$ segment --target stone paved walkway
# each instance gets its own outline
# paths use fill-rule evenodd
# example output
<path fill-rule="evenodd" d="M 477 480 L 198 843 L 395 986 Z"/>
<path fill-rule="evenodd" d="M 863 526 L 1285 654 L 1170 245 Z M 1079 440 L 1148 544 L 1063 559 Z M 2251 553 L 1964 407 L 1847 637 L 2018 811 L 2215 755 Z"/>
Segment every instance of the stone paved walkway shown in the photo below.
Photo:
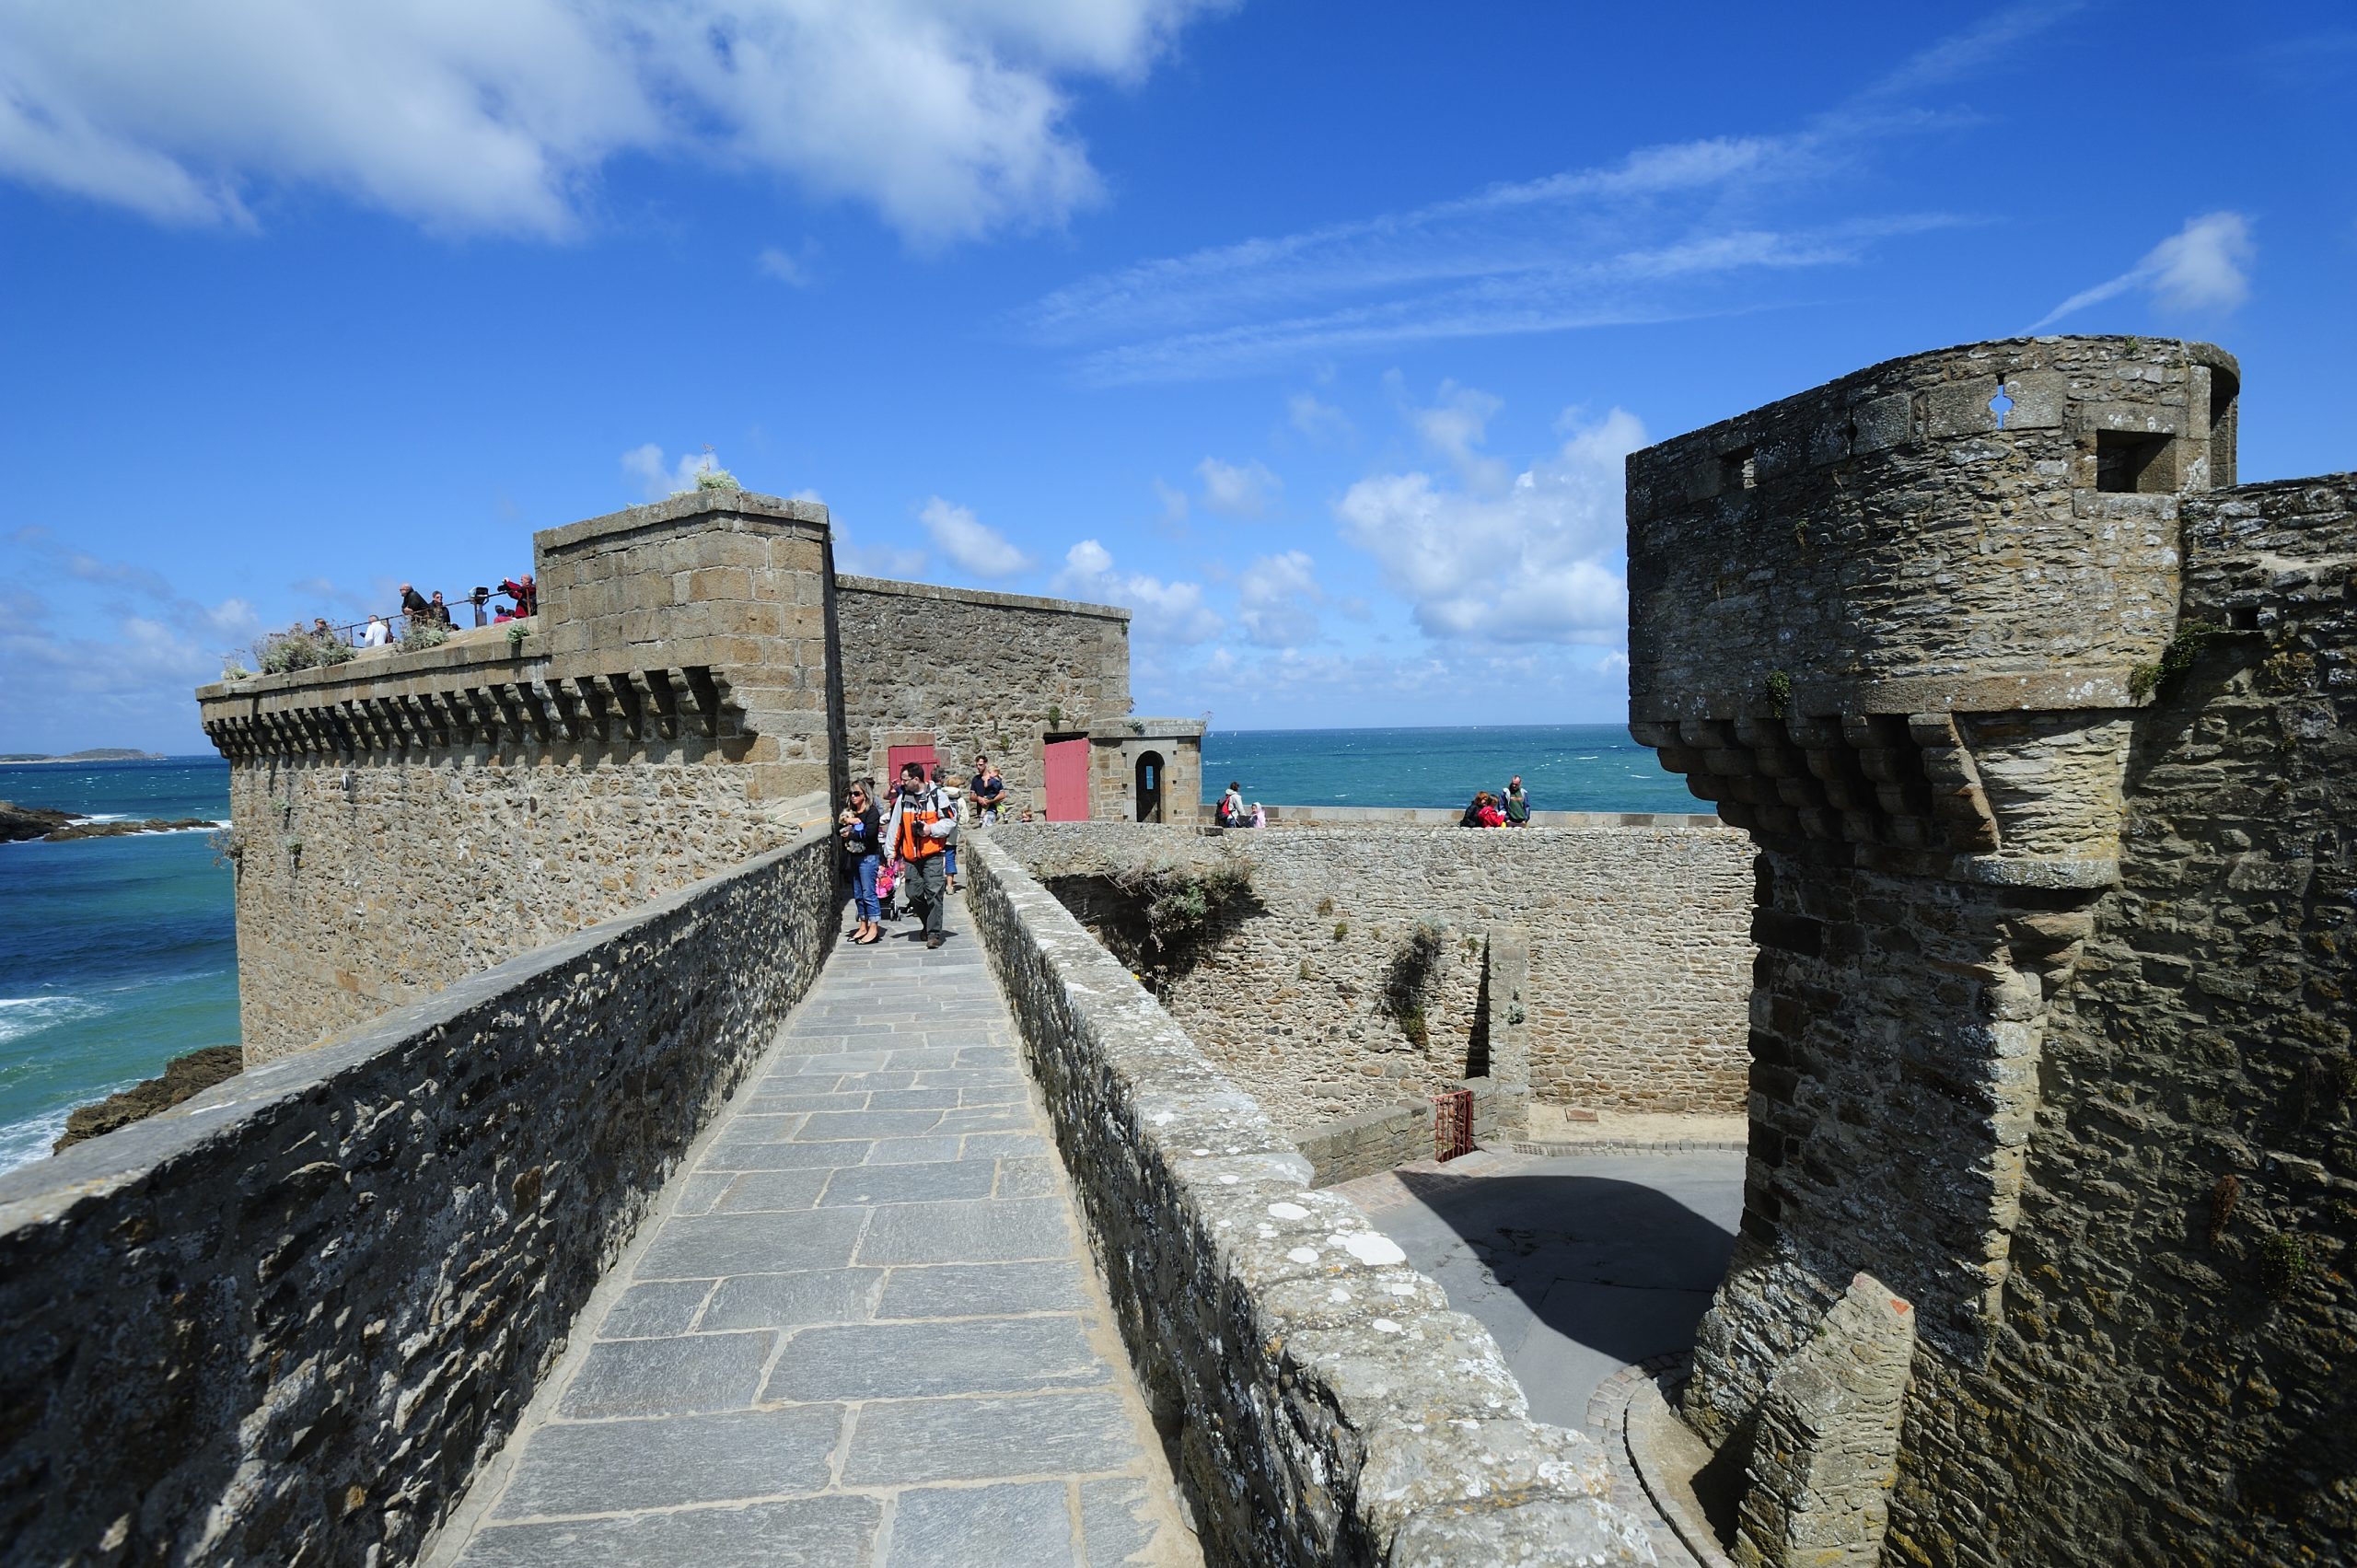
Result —
<path fill-rule="evenodd" d="M 581 1319 L 595 1334 L 566 1355 L 502 1457 L 479 1482 L 427 1561 L 458 1568 L 786 1565 L 834 1568 L 1105 1568 L 1112 1563 L 1200 1564 L 1119 1342 L 1001 996 L 954 898 L 949 945 L 935 953 L 897 935 L 867 948 L 843 944 Z"/>

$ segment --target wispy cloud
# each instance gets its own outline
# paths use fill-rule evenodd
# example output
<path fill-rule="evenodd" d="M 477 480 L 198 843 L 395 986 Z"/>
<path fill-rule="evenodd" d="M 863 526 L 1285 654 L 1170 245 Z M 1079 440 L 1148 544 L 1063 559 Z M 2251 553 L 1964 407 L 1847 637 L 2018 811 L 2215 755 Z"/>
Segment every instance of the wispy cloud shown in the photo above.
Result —
<path fill-rule="evenodd" d="M 1865 262 L 1884 241 L 1974 221 L 1939 210 L 1828 214 L 1822 196 L 1872 160 L 1891 138 L 1953 127 L 1969 116 L 1913 100 L 2000 61 L 2076 8 L 2014 6 L 1944 40 L 1790 132 L 1718 137 L 1635 149 L 1611 163 L 1486 188 L 1430 204 L 1151 260 L 1079 281 L 1036 302 L 1017 322 L 1031 339 L 1068 351 L 1082 380 L 1101 384 L 1208 378 L 1417 343 L 1642 323 L 1757 308 L 1766 301 L 1747 282 Z"/>
<path fill-rule="evenodd" d="M 2240 306 L 2249 294 L 2248 272 L 2257 255 L 2248 220 L 2237 212 L 2223 211 L 2189 218 L 2181 230 L 2155 246 L 2131 270 L 2072 296 L 2035 322 L 2028 331 L 2038 331 L 2073 313 L 2134 290 L 2144 289 L 2163 310 L 2177 314 L 2200 311 L 2228 312 Z"/>

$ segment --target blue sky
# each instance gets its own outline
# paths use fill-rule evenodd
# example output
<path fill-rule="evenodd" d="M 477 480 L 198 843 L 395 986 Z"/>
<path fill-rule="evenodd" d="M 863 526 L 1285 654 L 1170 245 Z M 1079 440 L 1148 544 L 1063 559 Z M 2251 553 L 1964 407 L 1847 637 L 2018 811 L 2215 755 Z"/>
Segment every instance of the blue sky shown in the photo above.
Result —
<path fill-rule="evenodd" d="M 0 29 L 0 751 L 118 744 L 201 749 L 189 691 L 267 625 L 387 605 L 397 580 L 457 592 L 528 566 L 529 533 L 665 494 L 707 448 L 751 489 L 823 497 L 854 570 L 1132 604 L 1139 709 L 1247 726 L 1616 720 L 1625 713 L 1620 459 L 1626 451 L 1894 354 L 2039 328 L 2208 336 L 2242 356 L 2244 476 L 2303 475 L 2357 464 L 2349 366 L 2357 362 L 2357 19 L 2344 4 L 1638 7 L 1284 4 L 1275 0 L 481 0 L 471 5 L 226 0 L 207 7 L 13 0 Z"/>

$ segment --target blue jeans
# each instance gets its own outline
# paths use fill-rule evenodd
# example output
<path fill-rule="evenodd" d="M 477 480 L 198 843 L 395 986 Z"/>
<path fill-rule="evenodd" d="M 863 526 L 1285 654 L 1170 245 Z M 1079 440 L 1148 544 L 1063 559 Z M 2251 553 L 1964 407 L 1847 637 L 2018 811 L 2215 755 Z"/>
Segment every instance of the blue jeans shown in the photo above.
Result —
<path fill-rule="evenodd" d="M 867 855 L 858 858 L 854 876 L 854 901 L 857 913 L 861 920 L 872 923 L 878 921 L 880 912 L 877 887 L 882 863 L 879 856 Z"/>

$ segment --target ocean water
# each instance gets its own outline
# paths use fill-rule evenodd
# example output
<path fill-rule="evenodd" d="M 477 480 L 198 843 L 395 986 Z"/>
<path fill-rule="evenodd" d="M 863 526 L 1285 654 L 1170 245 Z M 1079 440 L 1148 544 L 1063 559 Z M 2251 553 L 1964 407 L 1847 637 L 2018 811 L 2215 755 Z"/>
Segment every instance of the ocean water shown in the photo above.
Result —
<path fill-rule="evenodd" d="M 1479 789 L 1499 794 L 1517 772 L 1536 810 L 1686 813 L 1710 810 L 1620 725 L 1422 728 L 1210 731 L 1203 740 L 1203 799 L 1214 803 L 1233 778 L 1247 801 L 1280 805 L 1463 808 Z"/>
<path fill-rule="evenodd" d="M 231 874 L 216 862 L 209 833 L 184 832 L 66 842 L 0 844 L 0 1170 L 44 1156 L 72 1109 L 157 1074 L 172 1055 L 239 1040 Z M 1538 809 L 1682 812 L 1705 809 L 1620 726 L 1571 726 L 1352 730 L 1213 731 L 1205 737 L 1205 801 L 1214 800 L 1230 777 L 1241 781 L 1246 799 L 1282 804 L 1460 808 L 1478 788 L 1499 790 L 1518 772 Z M 227 818 L 227 765 L 216 758 L 177 758 L 155 762 L 0 767 L 0 799 L 117 818 Z"/>
<path fill-rule="evenodd" d="M 0 843 L 0 1171 L 45 1156 L 73 1108 L 157 1074 L 168 1057 L 203 1046 L 236 1043 L 239 1039 L 230 872 L 216 864 L 209 832 L 185 831 L 75 842 Z M 109 818 L 226 819 L 228 769 L 218 758 L 180 758 L 153 762 L 63 765 L 0 765 L 0 799 Z"/>

